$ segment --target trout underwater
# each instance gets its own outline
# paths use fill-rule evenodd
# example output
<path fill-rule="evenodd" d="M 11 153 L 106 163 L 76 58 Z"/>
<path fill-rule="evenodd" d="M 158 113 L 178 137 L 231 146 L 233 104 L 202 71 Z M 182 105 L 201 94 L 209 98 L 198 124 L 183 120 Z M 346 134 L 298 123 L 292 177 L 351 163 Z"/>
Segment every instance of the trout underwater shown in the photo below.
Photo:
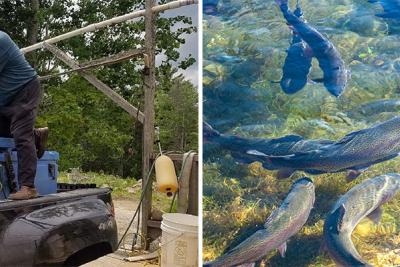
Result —
<path fill-rule="evenodd" d="M 372 165 L 397 157 L 400 152 L 400 117 L 396 117 L 368 128 L 350 133 L 335 143 L 323 146 L 315 150 L 293 153 L 292 155 L 280 156 L 270 155 L 260 152 L 260 162 L 266 161 L 266 165 L 270 164 L 281 170 L 289 176 L 296 170 L 302 170 L 308 173 L 313 174 L 329 173 L 340 172 L 348 170 L 349 174 L 348 178 L 353 179 L 357 177 L 363 171 Z M 253 151 L 247 152 L 254 155 Z"/>
<path fill-rule="evenodd" d="M 288 0 L 275 0 L 288 24 L 292 27 L 305 43 L 311 48 L 312 54 L 319 62 L 319 66 L 323 72 L 323 78 L 314 80 L 318 82 L 322 82 L 328 91 L 333 95 L 337 97 L 342 94 L 346 87 L 348 78 L 350 77 L 350 72 L 346 67 L 344 62 L 342 59 L 340 54 L 333 44 L 325 37 L 313 27 L 309 25 L 293 13 L 290 10 L 288 6 Z"/>
<path fill-rule="evenodd" d="M 287 54 L 282 71 L 283 71 L 283 74 L 280 82 L 279 82 L 282 89 L 286 94 L 293 94 L 299 91 L 304 88 L 308 81 L 308 75 L 310 71 L 312 60 L 312 55 L 311 50 L 308 46 L 294 30 L 293 35 L 290 47 L 287 50 Z M 303 14 L 299 4 L 297 4 L 297 8 L 294 12 L 294 15 L 301 19 Z"/>
<path fill-rule="evenodd" d="M 286 243 L 288 239 L 299 232 L 308 219 L 311 210 L 314 204 L 315 198 L 315 187 L 311 179 L 305 177 L 294 182 L 287 196 L 279 208 L 271 213 L 264 225 L 264 229 L 259 230 L 252 235 L 237 246 L 215 260 L 204 264 L 203 267 L 215 267 L 219 266 L 223 267 L 238 266 L 254 266 L 255 263 L 265 257 L 268 252 L 274 249 L 278 249 L 283 257 L 286 250 Z"/>
<path fill-rule="evenodd" d="M 378 223 L 382 214 L 381 206 L 393 198 L 400 189 L 400 174 L 387 174 L 366 180 L 351 189 L 339 199 L 325 221 L 324 228 L 324 244 L 329 254 L 336 264 L 343 266 L 372 266 L 362 259 L 351 240 L 351 235 L 354 229 L 363 218 L 368 217 L 376 223 Z"/>
<path fill-rule="evenodd" d="M 333 141 L 321 139 L 322 140 L 306 140 L 302 137 L 298 135 L 289 135 L 279 138 L 274 139 L 262 138 L 248 138 L 232 135 L 221 134 L 210 126 L 207 122 L 203 122 L 203 137 L 205 142 L 216 143 L 222 148 L 230 152 L 233 158 L 240 163 L 249 164 L 259 160 L 265 169 L 274 170 L 279 169 L 266 161 L 260 160 L 259 154 L 265 154 L 279 156 L 288 155 L 296 152 L 314 150 L 329 144 L 333 144 L 335 142 Z"/>

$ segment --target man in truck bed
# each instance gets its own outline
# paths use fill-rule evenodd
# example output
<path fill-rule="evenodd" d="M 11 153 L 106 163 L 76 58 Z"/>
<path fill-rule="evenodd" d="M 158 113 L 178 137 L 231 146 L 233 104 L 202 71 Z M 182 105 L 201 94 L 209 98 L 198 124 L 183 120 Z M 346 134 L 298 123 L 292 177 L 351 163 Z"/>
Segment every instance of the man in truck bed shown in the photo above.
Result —
<path fill-rule="evenodd" d="M 12 137 L 15 142 L 18 159 L 18 174 L 20 190 L 10 195 L 9 198 L 15 200 L 35 198 L 37 194 L 34 184 L 34 179 L 36 174 L 37 158 L 42 156 L 44 152 L 44 148 L 48 134 L 48 128 L 34 129 L 35 120 L 42 93 L 36 71 L 31 67 L 18 47 L 5 32 L 0 31 L 0 137 Z"/>

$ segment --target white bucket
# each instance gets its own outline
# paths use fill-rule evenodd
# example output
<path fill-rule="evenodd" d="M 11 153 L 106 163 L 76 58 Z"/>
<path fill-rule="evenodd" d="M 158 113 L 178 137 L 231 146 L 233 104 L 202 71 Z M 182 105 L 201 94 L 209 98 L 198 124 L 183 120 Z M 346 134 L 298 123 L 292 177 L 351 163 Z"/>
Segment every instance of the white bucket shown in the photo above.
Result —
<path fill-rule="evenodd" d="M 161 242 L 161 267 L 198 267 L 198 217 L 192 215 L 176 213 L 163 214 L 163 220 L 161 224 L 162 235 Z"/>

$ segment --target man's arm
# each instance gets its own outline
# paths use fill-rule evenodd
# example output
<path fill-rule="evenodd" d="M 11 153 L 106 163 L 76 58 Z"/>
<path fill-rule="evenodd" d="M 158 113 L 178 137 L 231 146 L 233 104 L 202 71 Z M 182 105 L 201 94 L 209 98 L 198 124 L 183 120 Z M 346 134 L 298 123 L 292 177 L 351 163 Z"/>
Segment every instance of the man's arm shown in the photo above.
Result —
<path fill-rule="evenodd" d="M 0 53 L 0 73 L 3 72 L 4 69 L 8 62 L 9 58 L 8 51 L 1 50 Z"/>

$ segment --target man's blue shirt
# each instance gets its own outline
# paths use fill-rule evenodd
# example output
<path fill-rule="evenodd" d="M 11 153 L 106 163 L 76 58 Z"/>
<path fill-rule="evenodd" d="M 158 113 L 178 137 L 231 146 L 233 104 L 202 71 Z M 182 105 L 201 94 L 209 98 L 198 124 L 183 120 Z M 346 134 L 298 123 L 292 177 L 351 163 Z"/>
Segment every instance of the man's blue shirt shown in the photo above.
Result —
<path fill-rule="evenodd" d="M 12 40 L 5 32 L 0 31 L 0 108 L 5 106 L 9 104 L 14 98 L 22 88 L 22 86 L 32 80 L 37 74 L 35 70 L 31 67 L 18 47 Z"/>

